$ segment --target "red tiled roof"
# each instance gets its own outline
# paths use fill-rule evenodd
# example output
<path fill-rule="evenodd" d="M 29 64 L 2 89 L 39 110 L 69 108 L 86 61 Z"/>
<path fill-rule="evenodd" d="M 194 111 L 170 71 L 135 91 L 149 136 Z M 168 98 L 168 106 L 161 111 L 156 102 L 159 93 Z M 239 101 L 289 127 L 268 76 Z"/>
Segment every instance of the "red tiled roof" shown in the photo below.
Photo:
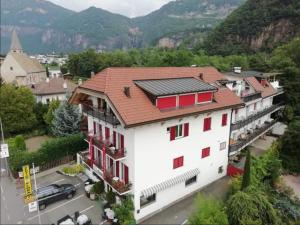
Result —
<path fill-rule="evenodd" d="M 224 108 L 236 107 L 242 105 L 242 101 L 232 92 L 226 88 L 220 88 L 215 94 L 215 102 L 206 104 L 198 105 L 191 107 L 168 110 L 169 111 L 161 111 L 154 105 L 152 103 L 146 94 L 133 82 L 134 80 L 153 79 L 178 78 L 181 77 L 193 77 L 199 80 L 199 74 L 202 73 L 203 81 L 211 84 L 215 82 L 216 80 L 225 79 L 223 75 L 214 68 L 210 67 L 205 67 L 201 68 L 195 67 L 170 67 L 148 68 L 108 68 L 99 73 L 79 87 L 73 96 L 71 102 L 75 102 L 74 98 L 81 88 L 103 93 L 109 98 L 112 103 L 127 127 L 139 124 L 152 122 L 174 117 L 178 117 L 190 114 L 195 114 L 201 112 L 211 111 Z M 130 87 L 130 97 L 126 96 L 123 91 L 125 87 Z"/>
<path fill-rule="evenodd" d="M 276 91 L 272 86 L 266 79 L 265 83 L 268 85 L 264 86 L 260 83 L 259 82 L 255 77 L 247 77 L 249 78 L 245 78 L 248 83 L 257 91 L 261 91 L 262 93 L 262 97 L 264 98 L 275 94 L 276 92 Z"/>

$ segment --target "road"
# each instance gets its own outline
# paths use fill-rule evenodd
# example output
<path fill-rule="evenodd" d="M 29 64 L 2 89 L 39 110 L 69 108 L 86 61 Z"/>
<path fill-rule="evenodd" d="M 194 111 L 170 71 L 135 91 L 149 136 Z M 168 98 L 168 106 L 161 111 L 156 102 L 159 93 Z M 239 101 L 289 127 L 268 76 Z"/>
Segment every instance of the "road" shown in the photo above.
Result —
<path fill-rule="evenodd" d="M 77 191 L 76 195 L 70 200 L 65 199 L 49 205 L 44 211 L 40 211 L 41 223 L 44 224 L 56 224 L 57 220 L 67 215 L 73 216 L 75 211 L 78 211 L 85 214 L 90 218 L 91 218 L 93 223 L 100 224 L 102 212 L 101 202 L 97 201 L 92 201 L 86 197 L 81 181 L 76 177 L 68 177 L 55 172 L 51 174 L 37 179 L 37 187 L 55 183 L 57 184 L 70 183 L 76 186 Z M 23 197 L 23 188 L 17 188 L 14 182 L 6 173 L 1 173 L 1 178 L 1 224 L 38 224 L 39 222 L 37 212 L 29 213 L 28 206 L 24 204 Z M 1 161 L 0 167 L 4 165 Z"/>

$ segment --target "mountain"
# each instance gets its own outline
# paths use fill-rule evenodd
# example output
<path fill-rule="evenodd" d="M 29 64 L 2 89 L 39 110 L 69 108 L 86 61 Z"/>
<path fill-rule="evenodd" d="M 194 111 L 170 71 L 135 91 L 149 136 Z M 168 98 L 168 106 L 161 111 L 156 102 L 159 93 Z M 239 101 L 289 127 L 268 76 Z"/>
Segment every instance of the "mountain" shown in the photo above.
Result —
<path fill-rule="evenodd" d="M 185 32 L 193 36 L 194 30 L 200 30 L 205 33 L 207 29 L 210 29 L 220 22 L 232 11 L 246 0 L 180 0 L 172 1 L 155 11 L 145 16 L 132 19 L 97 8 L 92 7 L 77 13 L 56 5 L 45 0 L 1 0 L 1 53 L 7 52 L 9 48 L 11 31 L 15 27 L 20 37 L 23 46 L 26 52 L 30 53 L 63 52 L 80 51 L 91 47 L 100 50 L 126 49 L 131 48 L 154 46 L 161 42 L 161 39 L 167 38 L 176 40 L 176 46 L 181 43 L 185 36 Z"/>
<path fill-rule="evenodd" d="M 249 0 L 236 10 L 214 29 L 214 30 L 207 38 L 203 45 L 209 54 L 219 54 L 224 55 L 233 54 L 248 53 L 260 51 L 269 51 L 281 44 L 288 41 L 297 36 L 300 36 L 300 0 Z"/>

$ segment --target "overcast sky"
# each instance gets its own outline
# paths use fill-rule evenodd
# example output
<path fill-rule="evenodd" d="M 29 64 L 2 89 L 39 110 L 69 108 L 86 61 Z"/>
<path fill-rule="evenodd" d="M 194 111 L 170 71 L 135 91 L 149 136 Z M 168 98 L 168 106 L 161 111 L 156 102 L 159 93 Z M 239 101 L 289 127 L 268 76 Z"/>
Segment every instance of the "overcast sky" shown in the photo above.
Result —
<path fill-rule="evenodd" d="M 121 14 L 129 17 L 133 17 L 145 15 L 159 8 L 166 3 L 172 0 L 48 0 L 54 3 L 75 11 L 80 11 L 85 9 L 91 6 L 93 6 L 107 10 L 111 12 Z"/>

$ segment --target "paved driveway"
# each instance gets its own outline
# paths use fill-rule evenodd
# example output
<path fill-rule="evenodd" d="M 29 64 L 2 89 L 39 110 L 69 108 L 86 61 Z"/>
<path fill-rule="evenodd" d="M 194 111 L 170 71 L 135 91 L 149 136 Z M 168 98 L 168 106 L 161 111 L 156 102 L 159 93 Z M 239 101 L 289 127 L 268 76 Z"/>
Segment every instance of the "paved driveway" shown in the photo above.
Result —
<path fill-rule="evenodd" d="M 102 210 L 101 205 L 99 201 L 92 201 L 85 196 L 83 185 L 81 180 L 76 177 L 70 177 L 53 172 L 53 173 L 37 178 L 37 183 L 38 187 L 44 186 L 55 183 L 57 184 L 70 183 L 76 186 L 77 190 L 76 195 L 72 199 L 68 200 L 62 200 L 52 204 L 48 205 L 45 210 L 40 211 L 40 215 L 42 224 L 56 224 L 58 219 L 63 217 L 68 214 L 73 217 L 75 211 L 79 211 L 87 215 L 92 220 L 93 224 L 99 224 L 101 220 Z M 28 206 L 24 204 L 23 199 L 23 189 L 21 188 L 16 189 L 16 185 L 8 178 L 5 178 L 5 184 L 1 179 L 1 195 L 2 199 L 5 198 L 6 202 L 2 204 L 1 200 L 1 224 L 39 224 L 38 216 L 37 212 L 29 213 L 28 210 Z M 2 214 L 2 206 L 6 208 L 4 214 Z M 6 217 L 10 214 L 9 218 Z M 6 218 L 2 218 L 3 215 Z"/>
<path fill-rule="evenodd" d="M 190 215 L 193 211 L 194 204 L 193 204 L 195 199 L 197 195 L 197 193 L 194 194 L 175 204 L 160 212 L 148 219 L 142 222 L 141 224 L 183 224 L 187 223 L 187 220 Z M 225 177 L 207 186 L 200 191 L 198 191 L 206 195 L 210 195 L 214 196 L 218 198 L 224 199 L 229 189 L 230 183 L 230 177 Z"/>

